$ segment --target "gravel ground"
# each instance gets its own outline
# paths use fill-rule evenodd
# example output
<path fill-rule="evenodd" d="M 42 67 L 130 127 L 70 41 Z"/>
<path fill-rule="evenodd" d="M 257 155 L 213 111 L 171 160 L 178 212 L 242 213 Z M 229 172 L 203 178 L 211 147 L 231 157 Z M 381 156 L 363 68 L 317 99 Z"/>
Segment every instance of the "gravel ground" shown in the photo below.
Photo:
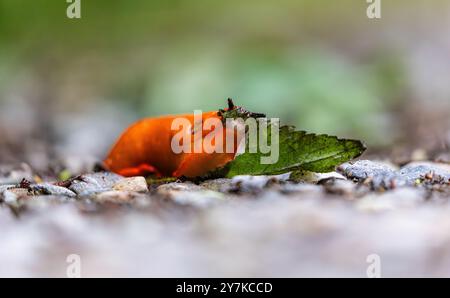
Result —
<path fill-rule="evenodd" d="M 343 276 L 366 277 L 373 253 L 380 257 L 381 276 L 450 276 L 450 167 L 449 163 L 413 162 L 400 168 L 385 162 L 362 160 L 342 165 L 334 173 L 320 174 L 308 174 L 293 181 L 289 180 L 289 175 L 248 177 L 241 176 L 230 179 L 211 180 L 196 184 L 188 182 L 149 183 L 142 177 L 124 178 L 114 174 L 102 172 L 81 175 L 63 182 L 37 177 L 28 165 L 0 166 L 0 276 L 52 276 L 65 277 L 73 254 L 79 255 L 81 263 L 81 276 L 216 277 L 268 277 Z"/>

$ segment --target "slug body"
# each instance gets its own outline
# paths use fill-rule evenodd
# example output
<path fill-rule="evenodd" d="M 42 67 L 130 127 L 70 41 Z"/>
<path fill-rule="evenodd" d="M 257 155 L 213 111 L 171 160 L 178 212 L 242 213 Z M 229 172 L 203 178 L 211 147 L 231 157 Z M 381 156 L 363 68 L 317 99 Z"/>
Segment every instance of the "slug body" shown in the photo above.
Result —
<path fill-rule="evenodd" d="M 195 177 L 205 175 L 210 171 L 223 166 L 230 161 L 234 159 L 239 141 L 235 139 L 233 153 L 208 153 L 204 152 L 200 153 L 196 153 L 192 152 L 188 153 L 175 153 L 171 146 L 173 137 L 181 130 L 172 130 L 172 123 L 177 118 L 184 118 L 188 120 L 193 128 L 194 126 L 194 114 L 187 114 L 185 115 L 166 116 L 160 117 L 143 119 L 131 125 L 122 135 L 113 147 L 104 162 L 107 169 L 124 176 L 146 175 L 153 174 L 159 177 Z M 213 129 L 203 129 L 200 135 L 202 139 L 210 133 L 215 134 L 225 142 L 226 128 L 217 132 Z M 217 111 L 202 113 L 203 122 L 210 118 L 216 118 L 222 122 L 222 117 Z M 190 131 L 180 132 L 189 134 L 192 147 L 194 146 L 195 138 L 195 134 Z M 185 127 L 181 129 L 189 129 Z"/>
<path fill-rule="evenodd" d="M 234 159 L 240 145 L 246 133 L 237 133 L 246 127 L 234 128 L 223 124 L 229 119 L 246 118 L 259 118 L 266 116 L 263 114 L 250 112 L 240 107 L 235 106 L 232 100 L 228 98 L 228 108 L 204 113 L 200 116 L 192 114 L 174 115 L 143 119 L 131 125 L 121 136 L 111 150 L 104 162 L 105 167 L 109 170 L 124 176 L 132 176 L 153 174 L 159 177 L 198 177 L 203 176 L 214 170 L 222 167 Z M 182 143 L 190 143 L 186 146 L 194 150 L 182 150 L 178 152 L 173 148 L 174 138 L 183 134 Z M 174 130 L 174 122 L 178 119 L 184 119 L 185 125 L 177 126 Z M 201 120 L 200 129 L 197 123 Z M 211 124 L 206 125 L 207 121 Z"/>

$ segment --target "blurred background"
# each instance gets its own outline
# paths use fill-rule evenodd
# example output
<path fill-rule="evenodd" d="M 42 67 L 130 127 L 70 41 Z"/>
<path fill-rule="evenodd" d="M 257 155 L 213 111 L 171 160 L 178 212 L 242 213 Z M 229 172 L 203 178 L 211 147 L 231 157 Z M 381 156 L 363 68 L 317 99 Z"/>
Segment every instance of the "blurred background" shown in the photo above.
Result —
<path fill-rule="evenodd" d="M 365 0 L 280 0 L 276 1 L 256 0 L 237 1 L 179 0 L 81 0 L 82 19 L 70 19 L 65 15 L 68 4 L 65 0 L 0 0 L 0 163 L 26 162 L 36 169 L 43 170 L 61 161 L 73 172 L 80 171 L 94 161 L 103 158 L 112 142 L 124 128 L 138 118 L 163 114 L 191 112 L 195 109 L 214 110 L 225 106 L 227 97 L 232 97 L 237 104 L 309 131 L 363 139 L 370 148 L 369 153 L 394 152 L 403 148 L 412 151 L 420 149 L 429 154 L 448 151 L 450 139 L 450 2 L 444 0 L 382 1 L 382 19 L 368 19 L 366 15 L 367 4 Z"/>

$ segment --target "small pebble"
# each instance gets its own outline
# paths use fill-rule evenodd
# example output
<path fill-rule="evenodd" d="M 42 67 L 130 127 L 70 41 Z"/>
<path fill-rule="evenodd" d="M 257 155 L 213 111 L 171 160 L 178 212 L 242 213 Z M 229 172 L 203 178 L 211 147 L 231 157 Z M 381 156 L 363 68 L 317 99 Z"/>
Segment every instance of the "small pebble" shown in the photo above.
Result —
<path fill-rule="evenodd" d="M 146 180 L 144 177 L 131 177 L 129 178 L 125 178 L 119 181 L 113 185 L 112 189 L 118 191 L 123 191 L 136 192 L 143 193 L 148 192 L 148 188 Z"/>

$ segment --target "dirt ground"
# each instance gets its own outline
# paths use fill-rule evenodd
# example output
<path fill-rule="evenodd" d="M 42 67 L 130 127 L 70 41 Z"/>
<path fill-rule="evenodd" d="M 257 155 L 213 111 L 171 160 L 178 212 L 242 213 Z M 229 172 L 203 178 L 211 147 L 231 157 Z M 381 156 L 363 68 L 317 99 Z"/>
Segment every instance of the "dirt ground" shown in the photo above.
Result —
<path fill-rule="evenodd" d="M 196 184 L 190 182 L 150 183 L 142 177 L 125 178 L 109 173 L 101 172 L 84 174 L 62 183 L 51 177 L 40 177 L 28 165 L 2 166 L 0 170 L 0 244 L 0 276 L 67 276 L 74 254 L 79 259 L 81 276 L 220 277 L 264 277 L 343 276 L 366 277 L 374 255 L 380 260 L 380 276 L 450 276 L 450 232 L 450 165 L 445 162 L 413 161 L 401 166 L 383 161 L 362 160 L 340 166 L 336 172 L 324 174 L 307 174 L 297 181 L 290 181 L 288 174 L 277 176 L 239 176 L 232 179 L 209 180 Z"/>

